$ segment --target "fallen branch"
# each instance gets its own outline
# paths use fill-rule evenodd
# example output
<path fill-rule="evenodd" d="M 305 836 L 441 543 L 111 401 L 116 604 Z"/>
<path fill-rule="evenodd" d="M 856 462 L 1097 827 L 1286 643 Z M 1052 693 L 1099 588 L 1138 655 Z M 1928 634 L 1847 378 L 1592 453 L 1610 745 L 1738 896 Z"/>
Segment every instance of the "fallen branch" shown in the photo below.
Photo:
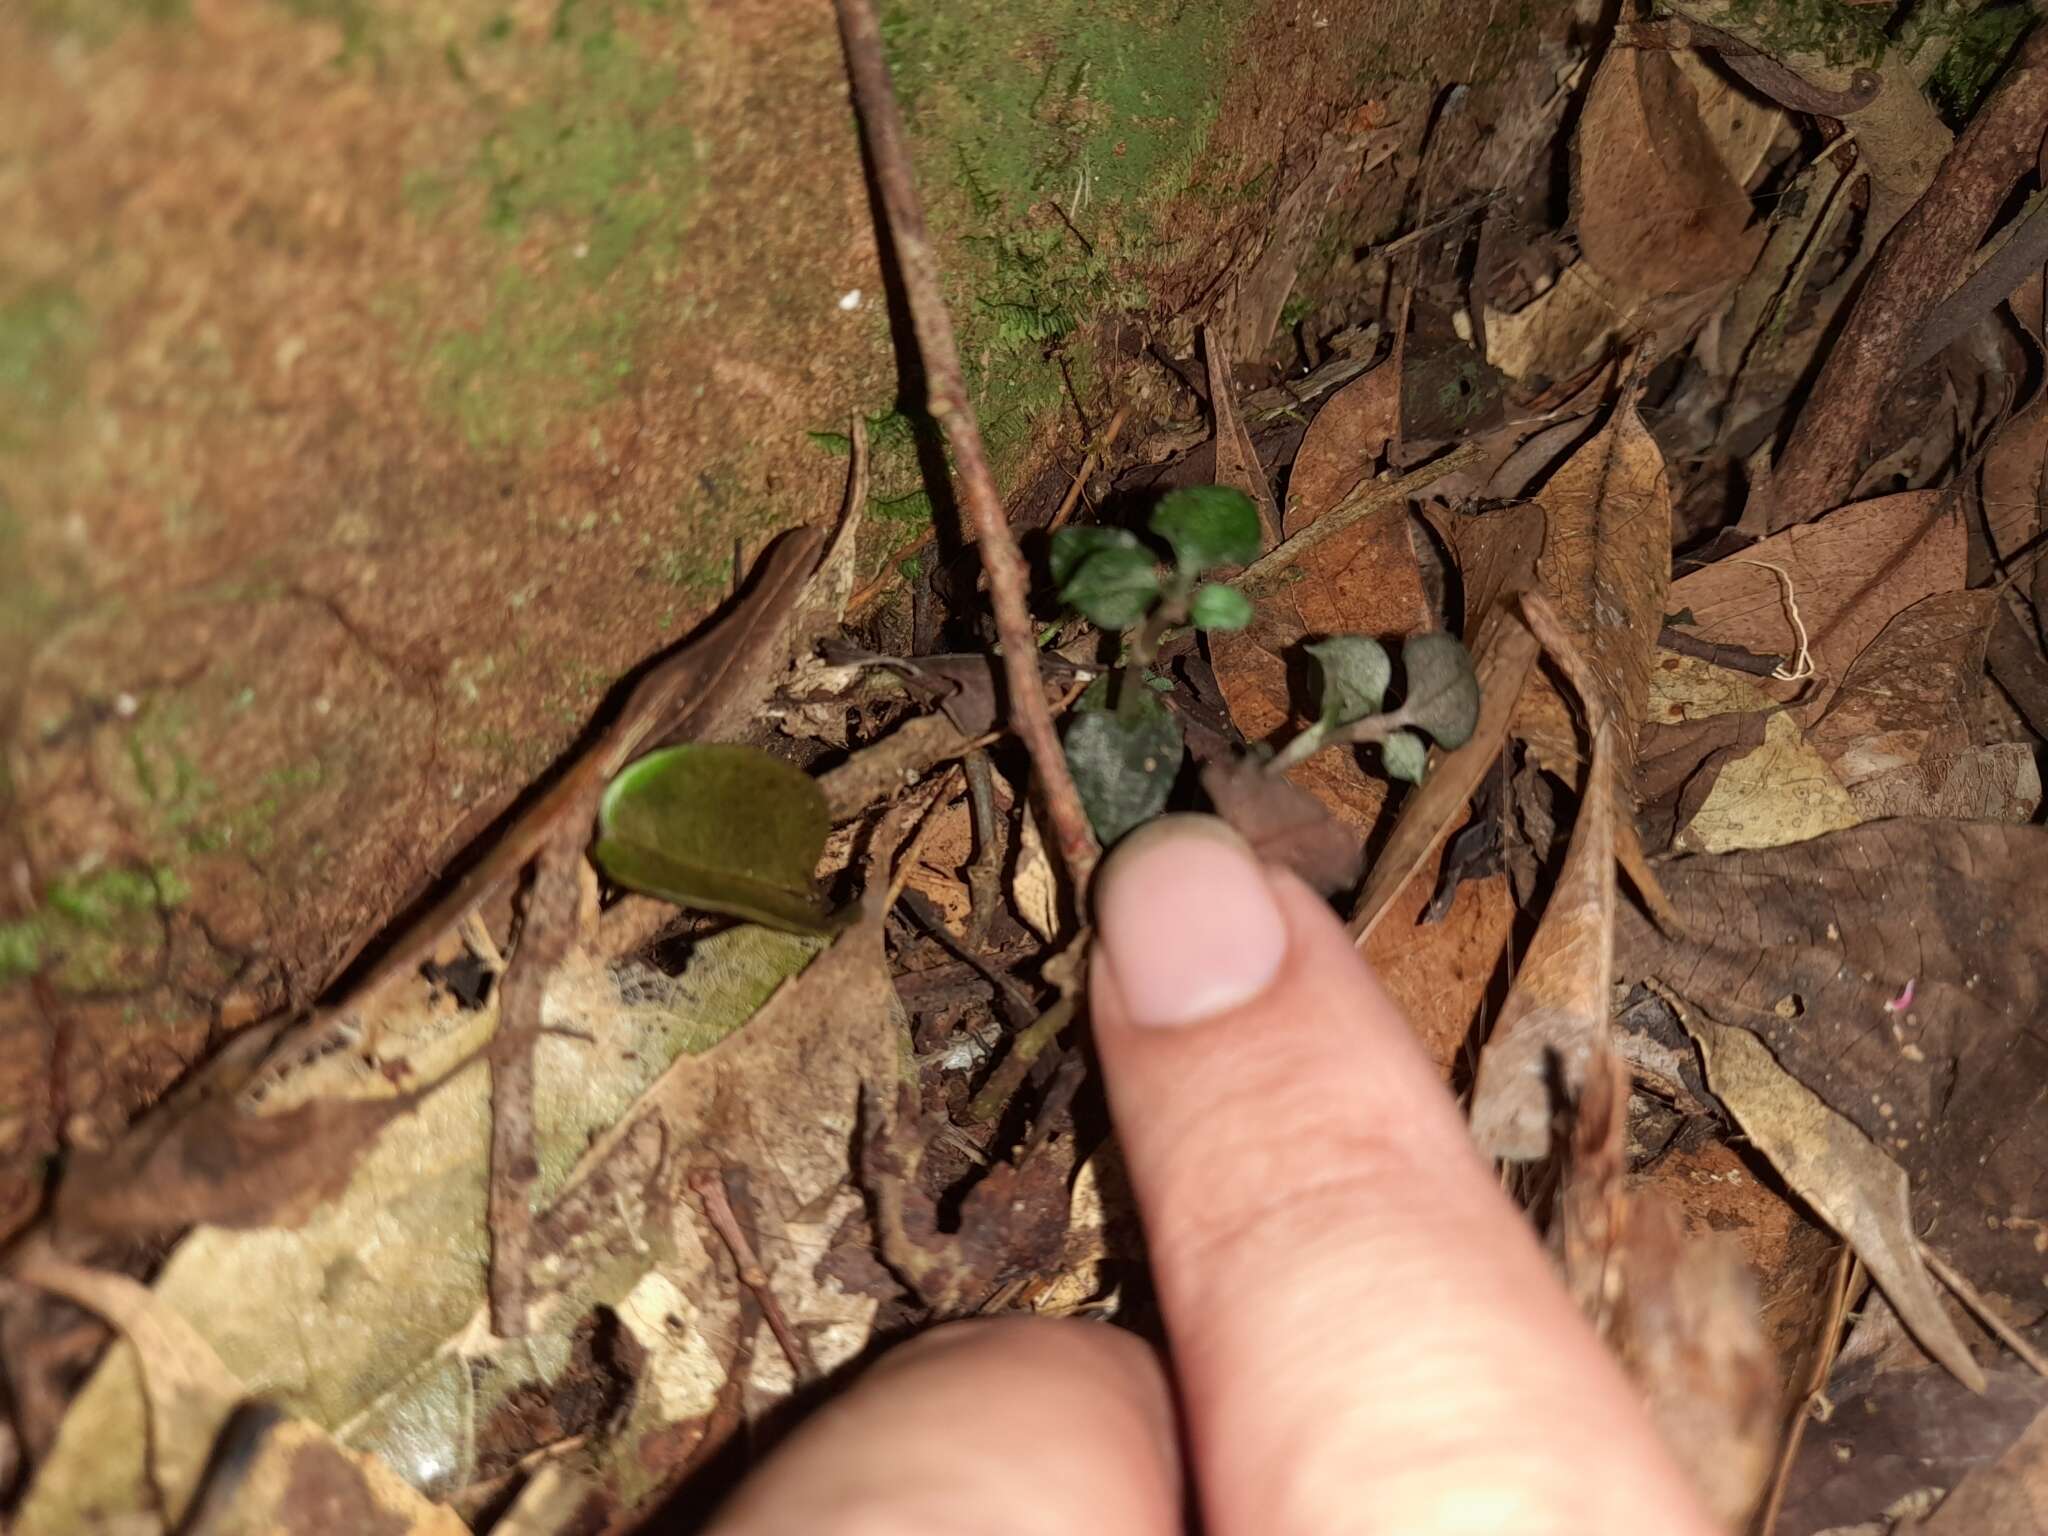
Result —
<path fill-rule="evenodd" d="M 2000 244 L 1954 292 L 1940 302 L 1923 322 L 1906 365 L 1909 370 L 1926 363 L 2006 300 L 2030 274 L 2037 274 L 2048 261 L 2048 194 L 2037 193 L 2030 205 L 2011 223 Z"/>
<path fill-rule="evenodd" d="M 1770 500 L 1765 526 L 1772 533 L 1819 516 L 1845 501 L 1853 492 L 1866 441 L 1909 358 L 1923 322 L 1961 276 L 1995 214 L 2021 175 L 2033 165 L 2048 117 L 2048 26 L 2036 26 L 1991 96 L 1944 160 L 1925 193 L 1898 223 L 1871 264 L 1869 274 L 1765 488 Z"/>
<path fill-rule="evenodd" d="M 1027 601 L 1027 570 L 998 497 L 965 385 L 951 321 L 940 288 L 937 265 L 914 184 L 901 117 L 891 86 L 872 0 L 834 0 L 853 93 L 928 382 L 927 410 L 953 447 L 961 496 L 988 580 L 1015 728 L 1029 753 L 1060 852 L 1078 895 L 1084 893 L 1099 851 L 1072 778 L 1039 682 L 1035 636 Z"/>

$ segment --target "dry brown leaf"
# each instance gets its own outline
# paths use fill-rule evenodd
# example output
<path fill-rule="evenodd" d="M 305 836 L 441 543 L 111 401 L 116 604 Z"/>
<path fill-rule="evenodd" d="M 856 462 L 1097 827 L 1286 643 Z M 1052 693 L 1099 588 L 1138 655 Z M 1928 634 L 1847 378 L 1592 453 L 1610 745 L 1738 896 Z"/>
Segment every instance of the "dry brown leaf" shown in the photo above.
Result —
<path fill-rule="evenodd" d="M 1737 1245 L 1723 1233 L 1687 1234 L 1669 1203 L 1637 1192 L 1628 1196 L 1623 1236 L 1614 1257 L 1619 1293 L 1611 1340 L 1665 1440 L 1713 1518 L 1734 1530 L 1753 1509 L 1771 1468 L 1777 1441 L 1778 1366 L 1762 1333 L 1758 1289 Z"/>
<path fill-rule="evenodd" d="M 2048 1407 L 2048 1381 L 2021 1367 L 1989 1369 L 1985 1393 L 1974 1394 L 1907 1344 L 1913 1360 L 1849 1359 L 1875 1315 L 1890 1318 L 1890 1308 L 1873 1292 L 1827 1388 L 1828 1420 L 1810 1425 L 1789 1475 L 1777 1536 L 1819 1536 L 1823 1533 L 1907 1532 L 1893 1523 L 1892 1511 L 1928 1511 L 1943 1489 L 1957 1487 L 1973 1470 L 1992 1466 Z M 1965 1526 L 1971 1536 L 2035 1536 L 2041 1526 Z"/>
<path fill-rule="evenodd" d="M 22 1255 L 13 1272 L 22 1281 L 62 1297 L 103 1318 L 118 1331 L 122 1342 L 112 1356 L 147 1420 L 148 1475 L 167 1526 L 179 1523 L 194 1500 L 220 1428 L 249 1391 L 187 1319 L 158 1301 L 145 1286 L 127 1276 L 69 1263 L 38 1241 Z M 22 1533 L 63 1530 L 66 1516 L 86 1513 L 65 1508 L 61 1486 L 53 1497 L 32 1491 L 14 1528 Z M 52 1454 L 64 1455 L 66 1425 Z"/>
<path fill-rule="evenodd" d="M 2040 807 L 2044 792 L 2034 748 L 2019 741 L 1966 746 L 1952 753 L 1931 757 L 1919 764 L 1878 773 L 1848 791 L 1862 820 L 1912 816 L 2017 823 L 2031 822 Z"/>
<path fill-rule="evenodd" d="M 1443 845 L 1439 842 L 1434 854 L 1398 892 L 1380 924 L 1361 942 L 1362 953 L 1448 1083 L 1453 1078 L 1473 1045 L 1474 1029 L 1506 955 L 1516 910 L 1507 875 L 1497 874 L 1459 882 L 1449 910 L 1436 922 L 1420 921 L 1435 887 Z"/>
<path fill-rule="evenodd" d="M 1779 1063 L 1764 1044 L 1748 1031 L 1682 1014 L 1704 1053 L 1710 1087 L 1739 1122 L 1744 1133 L 1798 1194 L 1850 1244 L 1922 1347 L 1973 1390 L 1983 1390 L 1984 1374 L 1943 1306 L 1941 1296 L 1919 1253 L 1907 1173 L 1854 1124 L 1835 1112 Z"/>
<path fill-rule="evenodd" d="M 1929 1518 L 1900 1526 L 1896 1536 L 1990 1536 L 1994 1533 L 2030 1533 L 2048 1530 L 2048 1410 L 2043 1410 L 1994 1463 L 1970 1471 Z"/>
<path fill-rule="evenodd" d="M 1910 1174 L 1926 1240 L 2023 1327 L 2048 1312 L 2039 1239 L 2048 1181 L 2037 1153 L 2048 1137 L 2048 1104 L 2039 1093 L 2048 1061 L 2035 1024 L 2045 1004 L 2038 943 L 2048 928 L 2039 871 L 2048 855 L 2048 828 L 1904 818 L 1874 822 L 1781 848 L 1669 860 L 1660 866 L 1663 882 L 1682 918 L 1683 932 L 1664 933 L 1624 907 L 1618 924 L 1619 972 L 1624 979 L 1653 978 L 1704 1016 L 1755 1033 L 1797 1079 L 1878 1144 Z"/>
<path fill-rule="evenodd" d="M 1540 585 L 1554 600 L 1559 616 L 1584 653 L 1599 705 L 1613 723 L 1620 794 L 1632 796 L 1636 741 L 1648 704 L 1652 652 L 1665 608 L 1670 566 L 1671 498 L 1662 456 L 1630 402 L 1623 400 L 1606 426 L 1554 473 L 1537 497 L 1546 517 L 1545 545 L 1536 570 Z M 1524 693 L 1513 727 L 1544 766 L 1568 775 L 1579 761 L 1577 733 L 1562 697 L 1540 676 Z"/>
<path fill-rule="evenodd" d="M 1701 50 L 1674 50 L 1666 54 L 1692 93 L 1694 108 L 1705 136 L 1736 187 L 1746 188 L 1764 165 L 1780 135 L 1798 132 L 1791 114 L 1740 85 Z"/>
<path fill-rule="evenodd" d="M 1508 313 L 1486 306 L 1487 362 L 1528 391 L 1541 390 L 1600 368 L 1624 338 L 1636 338 L 1664 356 L 1721 301 L 1718 291 L 1645 298 L 1629 287 L 1611 281 L 1584 259 L 1561 270 L 1556 281 L 1521 309 Z"/>
<path fill-rule="evenodd" d="M 1304 640 L 1335 633 L 1362 633 L 1382 638 L 1416 633 L 1432 626 L 1405 507 L 1392 505 L 1373 510 L 1337 535 L 1305 552 L 1289 573 L 1261 591 L 1252 623 L 1241 632 L 1208 634 L 1212 667 L 1232 720 L 1247 739 L 1257 742 L 1284 738 L 1301 719 L 1290 678 L 1290 659 Z M 1326 405 L 1317 422 L 1337 411 L 1329 430 L 1306 437 L 1294 473 L 1333 499 L 1314 502 L 1291 492 L 1282 535 L 1290 537 L 1315 523 L 1357 480 L 1356 467 L 1367 454 L 1377 454 L 1393 436 L 1399 405 L 1399 376 L 1384 363 L 1348 385 Z M 1386 782 L 1366 772 L 1353 751 L 1324 751 L 1287 774 L 1361 836 L 1371 833 L 1386 797 Z"/>
<path fill-rule="evenodd" d="M 1470 1131 L 1483 1154 L 1513 1161 L 1538 1159 L 1550 1151 L 1556 1092 L 1576 1101 L 1608 1060 L 1616 898 L 1617 726 L 1607 713 L 1605 679 L 1552 606 L 1532 594 L 1523 598 L 1523 610 L 1537 636 L 1581 690 L 1592 741 L 1579 810 L 1563 868 L 1495 1026 L 1480 1056 L 1470 1108 Z"/>
<path fill-rule="evenodd" d="M 1287 867 L 1322 894 L 1330 897 L 1355 887 L 1364 866 L 1365 848 L 1357 835 L 1333 817 L 1316 798 L 1287 779 L 1267 772 L 1264 764 L 1248 756 L 1234 755 L 1209 762 L 1202 770 L 1202 784 L 1218 814 L 1252 846 L 1262 862 Z"/>
<path fill-rule="evenodd" d="M 220 1448 L 200 1498 L 179 1536 L 325 1536 L 338 1531 L 375 1532 L 379 1536 L 465 1536 L 471 1528 L 449 1508 L 424 1499 L 378 1458 L 349 1450 L 306 1421 L 290 1418 L 264 1404 L 250 1404 L 234 1414 L 222 1434 Z"/>
<path fill-rule="evenodd" d="M 1818 679 L 1800 705 L 1810 718 L 1865 648 L 1897 614 L 1924 598 L 1964 586 L 1966 539 L 1962 516 L 1935 491 L 1918 491 L 1843 506 L 1816 521 L 1786 530 L 1671 584 L 1669 609 L 1691 617 L 1677 627 L 1703 640 L 1785 658 L 1789 666 L 1799 643 L 1777 574 L 1757 561 L 1781 567 L 1790 579 Z M 1789 698 L 1800 691 L 1797 683 L 1764 683 L 1776 697 Z"/>
<path fill-rule="evenodd" d="M 1946 592 L 1922 600 L 1895 617 L 1851 665 L 1825 714 L 1807 729 L 1807 738 L 1830 764 L 1865 816 L 1879 814 L 1857 793 L 1870 785 L 1875 803 L 1910 815 L 1913 787 L 1922 786 L 1930 797 L 1940 789 L 1970 744 L 1971 707 L 1983 673 L 1986 643 L 1999 598 L 1988 590 Z"/>
<path fill-rule="evenodd" d="M 1695 88 L 1666 51 L 1616 47 L 1606 52 L 1588 92 L 1573 144 L 1573 211 L 1583 251 L 1599 272 L 1645 296 L 1689 295 L 1728 286 L 1748 272 L 1762 241 L 1762 231 L 1752 227 L 1745 188 L 1733 178 L 1701 120 Z"/>
<path fill-rule="evenodd" d="M 1782 846 L 1853 826 L 1863 819 L 1851 797 L 1804 736 L 1792 714 L 1780 712 L 1765 719 L 1762 744 L 1723 763 L 1702 799 L 1674 834 L 1672 846 L 1678 852 L 1720 853 Z"/>
<path fill-rule="evenodd" d="M 1692 822 L 1725 768 L 1762 745 L 1773 700 L 1754 685 L 1752 678 L 1689 656 L 1659 650 L 1652 671 L 1651 698 L 1639 745 L 1636 788 L 1647 847 L 1663 849 Z"/>

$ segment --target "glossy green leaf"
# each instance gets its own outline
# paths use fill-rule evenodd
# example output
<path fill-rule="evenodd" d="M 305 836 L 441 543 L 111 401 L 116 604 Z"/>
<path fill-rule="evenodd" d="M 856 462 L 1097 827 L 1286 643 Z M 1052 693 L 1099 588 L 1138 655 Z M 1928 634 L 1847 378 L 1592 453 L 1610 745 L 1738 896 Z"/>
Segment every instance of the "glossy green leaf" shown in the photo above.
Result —
<path fill-rule="evenodd" d="M 1099 839 L 1107 845 L 1163 810 L 1183 761 L 1183 741 L 1179 720 L 1147 689 L 1131 698 L 1123 711 L 1100 708 L 1077 714 L 1066 734 L 1065 750 L 1080 798 Z"/>
<path fill-rule="evenodd" d="M 1049 566 L 1056 588 L 1062 588 L 1086 559 L 1101 550 L 1112 549 L 1138 550 L 1144 547 L 1134 534 L 1122 528 L 1084 526 L 1063 528 L 1054 534 L 1051 543 Z"/>
<path fill-rule="evenodd" d="M 1419 784 L 1423 779 L 1427 765 L 1427 747 L 1422 738 L 1409 731 L 1394 731 L 1381 745 L 1384 766 L 1391 777 Z"/>
<path fill-rule="evenodd" d="M 1181 570 L 1190 577 L 1216 567 L 1250 564 L 1260 553 L 1260 529 L 1257 510 L 1250 498 L 1238 490 L 1216 485 L 1178 489 L 1162 499 L 1149 520 L 1150 529 L 1168 543 Z"/>
<path fill-rule="evenodd" d="M 1414 635 L 1404 643 L 1402 652 L 1406 694 L 1402 710 L 1407 721 L 1427 731 L 1442 747 L 1455 749 L 1469 740 L 1477 724 L 1481 693 L 1469 655 L 1456 637 L 1441 631 Z"/>
<path fill-rule="evenodd" d="M 1110 630 L 1123 630 L 1140 622 L 1160 594 L 1156 565 L 1150 553 L 1140 548 L 1104 548 L 1085 558 L 1059 590 L 1063 600 L 1097 625 Z"/>
<path fill-rule="evenodd" d="M 1320 686 L 1317 715 L 1326 724 L 1343 725 L 1378 712 L 1391 677 L 1391 663 L 1382 645 L 1366 636 L 1338 635 L 1305 647 L 1316 665 Z"/>
<path fill-rule="evenodd" d="M 1214 583 L 1207 583 L 1197 589 L 1190 600 L 1189 611 L 1193 625 L 1202 630 L 1236 630 L 1244 628 L 1253 617 L 1253 604 L 1237 589 Z"/>
<path fill-rule="evenodd" d="M 595 863 L 617 884 L 694 909 L 732 914 L 799 933 L 825 932 L 833 925 L 813 889 L 816 866 L 830 829 L 824 794 L 810 776 L 781 759 L 747 746 L 691 743 L 653 752 L 620 772 L 607 789 L 600 808 Z"/>

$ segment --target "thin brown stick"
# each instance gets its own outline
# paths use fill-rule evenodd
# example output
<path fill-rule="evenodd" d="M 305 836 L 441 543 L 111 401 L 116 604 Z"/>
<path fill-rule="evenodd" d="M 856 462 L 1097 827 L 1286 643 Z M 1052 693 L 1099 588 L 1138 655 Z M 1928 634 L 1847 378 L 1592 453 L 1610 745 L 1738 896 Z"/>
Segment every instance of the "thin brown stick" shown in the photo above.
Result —
<path fill-rule="evenodd" d="M 818 1379 L 819 1370 L 805 1342 L 794 1332 L 769 1283 L 769 1277 L 737 1219 L 726 1192 L 721 1174 L 715 1169 L 700 1169 L 689 1176 L 688 1185 L 701 1202 L 707 1220 L 729 1251 L 737 1269 L 739 1282 L 753 1295 L 769 1327 L 790 1364 L 798 1386 L 806 1386 Z"/>
<path fill-rule="evenodd" d="M 1078 895 L 1083 897 L 1099 851 L 1062 750 L 1040 683 L 1035 636 L 1027 601 L 1028 573 L 995 487 L 964 380 L 951 320 L 942 296 L 936 259 L 916 192 L 900 113 L 893 95 L 872 0 L 834 0 L 854 96 L 928 382 L 927 409 L 953 448 L 960 494 L 989 583 L 1015 729 L 1028 751 L 1061 856 Z"/>
<path fill-rule="evenodd" d="M 499 1019 L 487 1052 L 491 1067 L 491 1136 L 489 1166 L 488 1225 L 490 1235 L 489 1300 L 493 1331 L 501 1338 L 523 1338 L 528 1330 L 528 1283 L 532 1253 L 532 1194 L 540 1172 L 535 1150 L 534 1057 L 547 981 L 576 939 L 579 877 L 588 827 L 587 818 L 572 815 L 559 822 L 538 853 L 518 942 L 499 986 Z"/>
<path fill-rule="evenodd" d="M 1823 1400 L 1825 1388 L 1839 1348 L 1843 1322 L 1860 1267 L 1852 1248 L 1845 1244 L 1840 1252 L 1831 1288 L 1829 1308 L 1822 1336 L 1821 1348 L 1781 1447 L 1770 1490 L 1756 1527 L 1759 1536 L 1771 1536 L 1778 1520 L 1790 1474 L 1814 1406 Z"/>
<path fill-rule="evenodd" d="M 1409 499 L 1452 472 L 1483 457 L 1484 447 L 1476 441 L 1469 441 L 1406 475 L 1390 481 L 1367 480 L 1347 495 L 1339 504 L 1290 538 L 1271 549 L 1229 582 L 1231 586 L 1245 590 L 1268 582 L 1299 561 L 1303 555 L 1375 511 Z"/>
<path fill-rule="evenodd" d="M 1955 1269 L 1934 1249 L 1923 1242 L 1918 1245 L 1921 1256 L 1927 1267 L 1955 1295 L 1980 1323 L 2018 1356 L 2020 1360 L 2039 1375 L 2048 1378 L 2048 1360 L 1990 1306 L 1987 1300 L 1965 1276 Z"/>
<path fill-rule="evenodd" d="M 1128 418 L 1129 408 L 1127 404 L 1120 404 L 1108 422 L 1093 442 L 1053 517 L 1046 526 L 1049 533 L 1058 531 L 1069 521 L 1077 507 L 1087 481 L 1104 455 L 1112 448 Z"/>

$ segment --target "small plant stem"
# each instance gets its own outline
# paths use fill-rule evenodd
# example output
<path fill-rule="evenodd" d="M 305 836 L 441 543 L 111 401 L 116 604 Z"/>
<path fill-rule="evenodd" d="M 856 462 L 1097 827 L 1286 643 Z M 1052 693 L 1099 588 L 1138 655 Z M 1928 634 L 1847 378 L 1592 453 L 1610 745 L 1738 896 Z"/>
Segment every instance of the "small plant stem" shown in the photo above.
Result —
<path fill-rule="evenodd" d="M 961 496 L 988 580 L 1015 729 L 1030 755 L 1061 856 L 1079 897 L 1083 897 L 1099 851 L 1044 698 L 1027 599 L 1027 570 L 997 493 L 965 385 L 951 321 L 942 296 L 936 260 L 914 184 L 900 113 L 893 95 L 873 0 L 834 0 L 853 93 L 929 385 L 927 408 L 953 448 Z"/>
<path fill-rule="evenodd" d="M 1370 715 L 1343 725 L 1327 726 L 1317 723 L 1298 734 L 1268 765 L 1267 771 L 1276 774 L 1283 773 L 1323 749 L 1341 745 L 1352 746 L 1383 741 L 1410 724 L 1406 704 L 1396 710 Z"/>
<path fill-rule="evenodd" d="M 1114 704 L 1119 718 L 1128 722 L 1134 718 L 1137 698 L 1146 685 L 1147 674 L 1168 634 L 1187 621 L 1189 579 L 1176 575 L 1169 578 L 1161 601 L 1156 604 L 1132 638 L 1116 682 L 1117 696 Z"/>
<path fill-rule="evenodd" d="M 967 1116 L 971 1120 L 984 1123 L 1000 1115 L 1020 1086 L 1028 1069 L 1043 1051 L 1072 1021 L 1075 1011 L 1074 999 L 1063 996 L 1015 1037 L 1009 1053 L 970 1103 Z"/>

